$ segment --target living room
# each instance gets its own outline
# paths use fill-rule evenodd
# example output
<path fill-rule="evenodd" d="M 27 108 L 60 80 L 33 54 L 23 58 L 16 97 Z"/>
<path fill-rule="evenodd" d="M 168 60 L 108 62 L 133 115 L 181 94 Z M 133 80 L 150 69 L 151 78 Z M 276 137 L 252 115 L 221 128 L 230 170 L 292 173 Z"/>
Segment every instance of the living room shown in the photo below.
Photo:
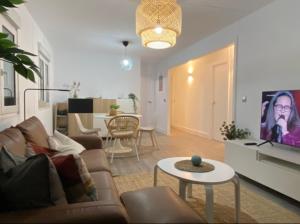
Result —
<path fill-rule="evenodd" d="M 291 90 L 297 103 L 296 93 L 299 88 L 299 42 L 300 34 L 298 28 L 300 2 L 296 0 L 236 0 L 228 1 L 202 0 L 176 1 L 182 12 L 182 23 L 181 32 L 173 46 L 167 49 L 151 49 L 142 42 L 141 34 L 136 34 L 136 10 L 143 1 L 133 0 L 78 1 L 62 0 L 30 0 L 24 3 L 18 0 L 4 0 L 2 7 L 9 9 L 0 15 L 2 30 L 19 48 L 38 56 L 28 55 L 34 64 L 38 66 L 40 78 L 32 65 L 27 66 L 34 74 L 35 82 L 30 71 L 23 72 L 19 69 L 12 70 L 5 55 L 1 54 L 0 98 L 0 146 L 11 147 L 11 142 L 1 139 L 2 134 L 16 142 L 16 132 L 4 132 L 15 126 L 26 137 L 17 136 L 22 139 L 22 150 L 27 150 L 28 136 L 34 137 L 42 133 L 45 139 L 52 137 L 54 129 L 58 129 L 56 120 L 63 119 L 64 114 L 55 114 L 57 103 L 67 102 L 72 97 L 93 103 L 93 110 L 79 115 L 84 127 L 95 131 L 95 136 L 80 136 L 78 140 L 87 150 L 94 146 L 102 149 L 95 154 L 84 152 L 81 158 L 89 160 L 87 167 L 89 171 L 98 171 L 91 174 L 97 186 L 100 180 L 107 180 L 112 185 L 100 187 L 98 193 L 103 195 L 110 189 L 104 201 L 109 197 L 114 198 L 101 210 L 89 211 L 88 207 L 99 206 L 98 202 L 80 202 L 60 208 L 43 208 L 39 214 L 37 208 L 11 211 L 1 205 L 0 222 L 76 222 L 86 222 L 147 223 L 240 222 L 300 223 L 299 160 L 299 150 L 296 143 L 289 146 L 277 144 L 272 148 L 269 143 L 261 147 L 244 145 L 244 143 L 260 143 L 267 139 L 262 136 L 262 98 L 270 91 Z M 226 48 L 231 48 L 230 74 L 225 122 L 234 121 L 237 127 L 252 133 L 248 139 L 239 141 L 216 141 L 212 132 L 212 110 L 196 110 L 192 105 L 207 109 L 213 104 L 202 105 L 207 93 L 199 89 L 213 90 L 212 86 L 202 82 L 210 73 L 202 72 L 199 66 L 189 72 L 190 63 Z M 225 164 L 240 177 L 232 176 L 223 182 L 234 182 L 218 185 L 199 183 L 202 176 L 187 183 L 173 173 L 163 166 L 169 158 L 192 157 L 196 160 L 212 161 L 216 171 Z M 131 148 L 128 138 L 117 141 L 118 137 L 109 135 L 110 129 L 104 122 L 112 104 L 118 104 L 125 115 L 138 114 L 131 122 L 138 122 L 141 133 Z M 184 113 L 178 112 L 176 116 L 184 118 L 189 124 L 182 128 L 175 127 L 172 117 L 174 106 L 172 88 L 172 78 L 181 74 L 187 77 L 178 81 L 176 95 L 177 100 L 181 92 L 189 93 L 189 79 L 202 101 L 194 102 L 198 96 L 192 98 L 187 94 L 181 102 L 188 101 L 182 108 L 190 107 Z M 81 133 L 75 116 L 69 114 L 73 123 L 68 125 L 69 133 Z M 131 152 L 113 156 L 112 151 L 116 146 L 123 149 L 130 148 Z M 47 212 L 60 218 L 45 219 Z M 112 203 L 119 211 L 110 210 L 105 211 Z M 187 89 L 179 83 L 187 78 Z M 26 123 L 33 115 L 39 119 Z M 166 206 L 179 201 L 179 206 Z M 156 178 L 159 187 L 152 187 Z M 88 210 L 74 215 L 81 208 Z M 132 92 L 136 100 L 127 97 Z M 123 58 L 131 58 L 124 65 Z M 42 146 L 50 146 L 39 139 Z M 39 127 L 39 131 L 33 130 L 32 126 Z M 14 75 L 6 76 L 11 70 Z M 100 135 L 100 142 L 94 138 Z M 226 176 L 224 169 L 220 176 Z M 56 90 L 44 91 L 39 88 Z M 103 167 L 98 167 L 99 163 L 104 163 Z M 97 162 L 97 168 L 91 166 Z M 1 198 L 4 190 L 1 186 Z M 101 126 L 94 125 L 101 121 Z M 202 78 L 198 86 L 200 74 Z"/>

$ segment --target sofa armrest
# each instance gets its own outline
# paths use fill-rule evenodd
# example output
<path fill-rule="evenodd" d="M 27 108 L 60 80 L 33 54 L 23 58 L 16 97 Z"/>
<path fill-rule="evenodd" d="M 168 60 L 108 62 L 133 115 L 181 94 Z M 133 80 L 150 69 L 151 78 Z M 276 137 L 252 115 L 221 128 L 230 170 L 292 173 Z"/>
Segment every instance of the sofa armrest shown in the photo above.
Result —
<path fill-rule="evenodd" d="M 55 206 L 47 208 L 38 209 L 22 211 L 12 212 L 0 213 L 0 223 L 98 223 L 118 223 L 122 224 L 124 223 L 128 223 L 128 217 L 127 213 L 125 209 L 121 204 L 118 204 L 111 202 L 94 201 L 96 202 L 87 202 L 72 204 Z"/>
<path fill-rule="evenodd" d="M 100 137 L 93 135 L 84 135 L 80 136 L 72 136 L 71 138 L 82 145 L 88 150 L 89 149 L 102 149 L 102 139 Z"/>

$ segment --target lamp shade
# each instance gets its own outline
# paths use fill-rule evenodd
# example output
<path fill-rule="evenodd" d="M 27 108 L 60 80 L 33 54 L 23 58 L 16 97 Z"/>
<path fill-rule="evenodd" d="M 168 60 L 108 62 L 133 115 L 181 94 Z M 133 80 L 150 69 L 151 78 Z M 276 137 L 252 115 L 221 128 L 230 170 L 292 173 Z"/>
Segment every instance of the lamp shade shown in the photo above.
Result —
<path fill-rule="evenodd" d="M 141 2 L 137 8 L 136 13 L 136 32 L 141 38 L 143 46 L 155 49 L 162 49 L 172 47 L 176 44 L 176 38 L 181 34 L 182 18 L 182 12 L 181 7 L 177 4 L 176 0 L 141 0 Z"/>
<path fill-rule="evenodd" d="M 130 71 L 133 67 L 133 63 L 131 59 L 127 57 L 125 58 L 123 58 L 120 63 L 121 67 L 122 70 L 126 71 Z"/>

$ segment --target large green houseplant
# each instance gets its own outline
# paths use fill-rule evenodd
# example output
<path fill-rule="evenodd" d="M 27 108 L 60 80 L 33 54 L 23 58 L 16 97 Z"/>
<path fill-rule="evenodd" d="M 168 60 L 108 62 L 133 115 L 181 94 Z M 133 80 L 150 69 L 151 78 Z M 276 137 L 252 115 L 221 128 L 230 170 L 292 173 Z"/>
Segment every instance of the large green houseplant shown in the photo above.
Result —
<path fill-rule="evenodd" d="M 25 78 L 35 82 L 35 77 L 34 73 L 35 73 L 39 76 L 40 76 L 40 72 L 38 66 L 33 62 L 29 56 L 36 56 L 36 55 L 18 48 L 18 47 L 15 43 L 8 39 L 7 40 L 8 35 L 4 33 L 0 32 L 0 60 L 2 60 L 13 64 L 14 68 L 19 74 Z M 0 0 L 0 13 L 2 14 L 6 12 L 9 8 L 15 8 L 17 4 L 18 5 L 24 3 L 24 1 L 22 0 Z"/>

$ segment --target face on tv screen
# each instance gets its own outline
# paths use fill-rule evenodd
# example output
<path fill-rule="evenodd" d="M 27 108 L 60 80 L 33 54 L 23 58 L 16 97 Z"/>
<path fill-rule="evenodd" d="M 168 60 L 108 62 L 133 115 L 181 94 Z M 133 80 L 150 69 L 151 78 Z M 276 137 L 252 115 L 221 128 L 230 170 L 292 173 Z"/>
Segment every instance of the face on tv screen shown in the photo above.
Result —
<path fill-rule="evenodd" d="M 299 117 L 300 107 L 300 90 L 292 90 L 290 91 L 271 91 L 262 93 L 261 121 L 261 128 L 260 135 L 261 139 L 297 147 L 300 147 L 300 121 Z"/>

